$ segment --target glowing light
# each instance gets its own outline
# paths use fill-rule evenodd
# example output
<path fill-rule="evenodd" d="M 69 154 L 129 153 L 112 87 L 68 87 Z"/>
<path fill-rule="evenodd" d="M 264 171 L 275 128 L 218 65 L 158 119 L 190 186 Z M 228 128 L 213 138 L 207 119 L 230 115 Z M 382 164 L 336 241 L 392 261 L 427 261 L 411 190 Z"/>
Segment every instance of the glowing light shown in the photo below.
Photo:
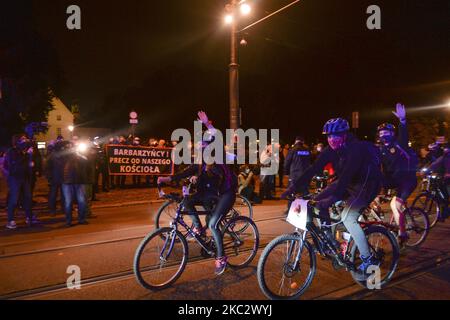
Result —
<path fill-rule="evenodd" d="M 233 16 L 231 15 L 226 15 L 224 19 L 225 23 L 227 24 L 231 24 L 234 20 Z"/>
<path fill-rule="evenodd" d="M 80 143 L 77 147 L 77 151 L 81 153 L 82 153 L 86 152 L 88 148 L 87 144 L 83 143 Z"/>
<path fill-rule="evenodd" d="M 74 126 L 70 125 L 69 127 L 68 125 L 68 130 L 71 132 L 75 131 L 74 130 Z"/>
<path fill-rule="evenodd" d="M 243 15 L 248 15 L 251 11 L 251 6 L 245 3 L 240 6 L 240 10 Z"/>

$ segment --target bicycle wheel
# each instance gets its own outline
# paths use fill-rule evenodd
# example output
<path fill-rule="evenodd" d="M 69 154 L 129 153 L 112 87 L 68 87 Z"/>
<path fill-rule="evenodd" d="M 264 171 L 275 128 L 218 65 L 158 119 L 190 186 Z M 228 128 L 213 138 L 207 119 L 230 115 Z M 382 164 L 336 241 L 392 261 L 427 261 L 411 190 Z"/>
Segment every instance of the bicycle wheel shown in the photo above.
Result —
<path fill-rule="evenodd" d="M 188 245 L 183 235 L 178 231 L 171 228 L 161 228 L 152 232 L 144 239 L 136 250 L 133 267 L 136 278 L 140 285 L 149 290 L 160 290 L 166 288 L 175 282 L 183 272 L 188 260 Z"/>
<path fill-rule="evenodd" d="M 252 261 L 256 255 L 259 245 L 259 232 L 254 222 L 247 217 L 243 217 L 239 216 L 231 220 L 227 223 L 225 225 L 222 232 L 223 242 L 223 250 L 228 259 L 228 265 L 232 268 L 242 268 L 248 266 Z M 245 227 L 245 231 L 241 231 L 244 225 Z"/>
<path fill-rule="evenodd" d="M 397 267 L 399 258 L 399 249 L 397 241 L 394 235 L 384 227 L 372 225 L 364 229 L 371 253 L 380 261 L 379 269 L 373 269 L 374 273 L 365 281 L 358 280 L 359 273 L 356 271 L 351 271 L 351 274 L 355 282 L 365 288 L 368 288 L 369 283 L 376 287 L 383 288 L 391 279 Z M 357 247 L 353 239 L 350 244 L 351 245 L 350 254 L 350 260 L 355 266 L 355 267 L 362 263 L 359 252 L 356 254 Z M 376 281 L 379 283 L 372 283 L 372 281 Z M 372 277 L 373 274 L 375 278 Z"/>
<path fill-rule="evenodd" d="M 424 242 L 428 234 L 429 230 L 429 222 L 427 214 L 421 209 L 417 208 L 408 208 L 405 214 L 406 231 L 408 235 L 408 239 L 405 246 L 412 247 L 418 246 Z"/>
<path fill-rule="evenodd" d="M 438 220 L 441 215 L 441 209 L 439 204 L 435 197 L 431 196 L 429 193 L 425 192 L 418 195 L 414 200 L 411 206 L 411 207 L 415 207 L 423 210 L 428 216 L 430 227 L 431 228 L 435 226 Z"/>
<path fill-rule="evenodd" d="M 155 229 L 170 227 L 170 225 L 174 220 L 176 216 L 179 204 L 175 201 L 171 200 L 165 202 L 158 210 L 155 216 Z M 183 215 L 183 219 L 186 224 L 192 227 L 193 223 L 189 215 L 185 214 L 187 215 Z M 187 230 L 182 233 L 185 238 L 189 232 Z"/>
<path fill-rule="evenodd" d="M 311 284 L 316 272 L 316 258 L 313 248 L 307 241 L 303 242 L 301 235 L 297 234 L 289 234 L 280 236 L 269 243 L 263 252 L 259 260 L 257 271 L 257 275 L 259 286 L 266 297 L 273 300 L 294 300 L 299 298 L 308 288 Z M 297 255 L 300 255 L 298 263 L 294 266 Z"/>
<path fill-rule="evenodd" d="M 239 216 L 245 216 L 249 218 L 249 219 L 253 219 L 253 208 L 251 202 L 245 197 L 237 193 L 235 202 L 233 206 L 233 209 L 238 212 Z"/>

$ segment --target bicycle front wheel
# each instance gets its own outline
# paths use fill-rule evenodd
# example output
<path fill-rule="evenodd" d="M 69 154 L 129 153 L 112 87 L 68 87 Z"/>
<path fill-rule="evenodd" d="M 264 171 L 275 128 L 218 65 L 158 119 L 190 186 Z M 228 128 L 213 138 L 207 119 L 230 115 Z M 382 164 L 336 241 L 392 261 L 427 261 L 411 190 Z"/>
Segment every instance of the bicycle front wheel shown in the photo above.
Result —
<path fill-rule="evenodd" d="M 136 250 L 133 267 L 136 278 L 140 285 L 149 290 L 159 290 L 167 288 L 177 280 L 181 275 L 185 267 L 188 260 L 188 245 L 183 235 L 178 231 L 171 228 L 161 228 L 152 232 L 144 239 Z"/>
<path fill-rule="evenodd" d="M 299 298 L 308 288 L 311 284 L 316 272 L 316 257 L 313 249 L 307 241 L 303 242 L 301 235 L 295 234 L 289 234 L 280 236 L 269 243 L 263 252 L 259 260 L 257 271 L 257 276 L 259 285 L 265 296 L 273 300 L 294 300 Z"/>
<path fill-rule="evenodd" d="M 435 197 L 426 192 L 418 195 L 414 200 L 411 207 L 422 209 L 428 216 L 429 223 L 431 228 L 435 226 L 441 214 L 441 209 L 439 204 Z"/>
<path fill-rule="evenodd" d="M 394 235 L 384 227 L 372 225 L 364 230 L 369 246 L 370 252 L 379 262 L 379 268 L 374 268 L 374 272 L 375 278 L 370 277 L 367 281 L 358 280 L 359 276 L 358 271 L 351 271 L 351 274 L 355 282 L 367 289 L 370 281 L 374 280 L 378 283 L 371 283 L 376 287 L 382 288 L 390 281 L 397 267 L 399 258 L 399 249 L 397 241 Z M 355 267 L 362 263 L 359 252 L 356 253 L 357 247 L 354 241 L 352 240 L 350 253 L 351 253 L 350 260 Z"/>
<path fill-rule="evenodd" d="M 224 252 L 228 259 L 228 265 L 232 268 L 243 268 L 249 265 L 256 255 L 259 245 L 259 232 L 254 222 L 247 217 L 243 217 L 239 216 L 226 223 L 222 231 Z"/>
<path fill-rule="evenodd" d="M 408 235 L 408 239 L 406 242 L 406 246 L 411 247 L 415 247 L 421 245 L 425 240 L 428 234 L 429 230 L 429 223 L 428 216 L 422 209 L 416 208 L 409 208 L 405 213 L 405 217 L 406 231 Z"/>

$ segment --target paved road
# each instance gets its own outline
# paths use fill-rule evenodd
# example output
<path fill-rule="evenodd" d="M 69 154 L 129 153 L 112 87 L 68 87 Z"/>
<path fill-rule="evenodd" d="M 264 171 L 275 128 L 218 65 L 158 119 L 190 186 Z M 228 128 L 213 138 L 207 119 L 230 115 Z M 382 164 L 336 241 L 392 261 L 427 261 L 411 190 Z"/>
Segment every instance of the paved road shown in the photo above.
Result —
<path fill-rule="evenodd" d="M 63 221 L 56 221 L 50 218 L 46 219 L 43 226 L 34 231 L 4 232 L 0 233 L 0 295 L 4 298 L 35 299 L 228 299 L 232 300 L 265 299 L 258 286 L 255 273 L 259 254 L 249 268 L 237 271 L 230 270 L 220 277 L 215 277 L 213 260 L 209 259 L 189 263 L 183 275 L 171 288 L 157 292 L 149 292 L 138 285 L 131 270 L 134 253 L 138 244 L 146 233 L 153 228 L 152 218 L 159 204 L 113 208 L 96 209 L 97 218 L 91 220 L 91 224 L 68 229 L 62 228 Z M 302 299 L 329 299 L 352 298 L 359 299 L 406 298 L 405 294 L 400 294 L 401 290 L 408 291 L 408 297 L 419 299 L 436 296 L 422 291 L 423 282 L 430 281 L 430 291 L 450 292 L 449 278 L 436 278 L 441 269 L 435 269 L 439 258 L 443 267 L 447 266 L 446 261 L 449 252 L 447 239 L 450 234 L 450 227 L 448 223 L 436 225 L 423 247 L 416 250 L 410 250 L 403 254 L 392 287 L 380 292 L 371 292 L 363 291 L 353 281 L 350 275 L 343 270 L 335 271 L 329 261 L 318 258 L 319 269 L 312 285 Z M 292 227 L 285 222 L 282 213 L 286 205 L 281 201 L 271 201 L 262 206 L 255 206 L 255 217 L 261 236 L 263 246 L 280 234 L 292 231 Z M 65 271 L 69 265 L 77 265 L 81 268 L 83 283 L 81 290 L 68 290 L 65 286 L 68 275 Z M 199 256 L 199 247 L 195 244 L 190 244 L 191 259 Z M 52 292 L 44 292 L 50 288 Z M 435 277 L 431 283 L 430 278 Z"/>

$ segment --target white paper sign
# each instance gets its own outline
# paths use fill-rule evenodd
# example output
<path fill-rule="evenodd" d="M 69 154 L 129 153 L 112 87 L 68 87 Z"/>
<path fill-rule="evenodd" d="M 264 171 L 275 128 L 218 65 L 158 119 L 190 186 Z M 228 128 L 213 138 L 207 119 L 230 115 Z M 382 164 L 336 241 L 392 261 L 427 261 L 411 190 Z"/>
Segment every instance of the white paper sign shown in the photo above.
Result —
<path fill-rule="evenodd" d="M 302 230 L 306 230 L 308 203 L 309 201 L 301 199 L 296 199 L 291 205 L 288 216 L 286 220 L 289 223 L 298 228 Z"/>

